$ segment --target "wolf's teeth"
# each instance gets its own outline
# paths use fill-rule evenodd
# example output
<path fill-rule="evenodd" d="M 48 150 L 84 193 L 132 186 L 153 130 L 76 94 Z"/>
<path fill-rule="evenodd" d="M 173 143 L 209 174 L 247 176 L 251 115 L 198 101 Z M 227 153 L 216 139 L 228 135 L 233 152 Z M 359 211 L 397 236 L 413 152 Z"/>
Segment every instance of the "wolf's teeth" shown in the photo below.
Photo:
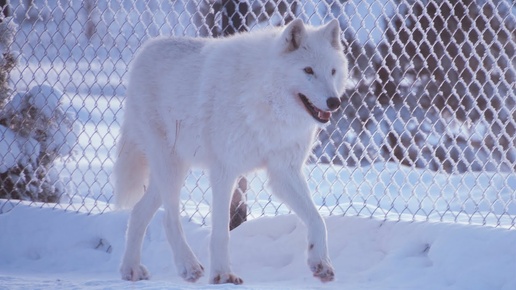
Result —
<path fill-rule="evenodd" d="M 330 112 L 320 111 L 318 113 L 318 117 L 321 119 L 327 120 L 330 119 L 331 115 L 331 113 Z"/>

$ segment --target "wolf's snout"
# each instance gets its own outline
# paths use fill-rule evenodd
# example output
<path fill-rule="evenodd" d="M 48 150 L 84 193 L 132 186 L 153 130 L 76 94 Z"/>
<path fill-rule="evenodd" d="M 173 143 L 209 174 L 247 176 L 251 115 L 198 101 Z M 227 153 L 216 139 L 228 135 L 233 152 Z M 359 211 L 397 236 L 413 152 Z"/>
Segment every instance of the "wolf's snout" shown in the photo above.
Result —
<path fill-rule="evenodd" d="M 341 103 L 340 99 L 335 97 L 331 97 L 327 99 L 327 105 L 330 110 L 335 110 L 339 108 Z"/>

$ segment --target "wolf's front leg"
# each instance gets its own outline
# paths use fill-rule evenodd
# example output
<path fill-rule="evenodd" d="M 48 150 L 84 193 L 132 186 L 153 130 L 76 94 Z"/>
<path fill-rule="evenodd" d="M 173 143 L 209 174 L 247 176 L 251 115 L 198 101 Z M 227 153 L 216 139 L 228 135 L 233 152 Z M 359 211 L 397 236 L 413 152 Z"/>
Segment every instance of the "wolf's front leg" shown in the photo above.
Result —
<path fill-rule="evenodd" d="M 237 175 L 228 176 L 226 170 L 218 168 L 211 170 L 210 177 L 210 181 L 212 189 L 212 205 L 211 209 L 212 221 L 212 229 L 210 251 L 211 249 L 211 266 L 210 283 L 217 284 L 230 283 L 237 284 L 242 284 L 244 280 L 233 274 L 230 266 L 229 249 L 229 237 L 230 201 L 234 188 Z"/>
<path fill-rule="evenodd" d="M 334 271 L 328 255 L 327 244 L 327 234 L 325 222 L 318 212 L 312 200 L 305 177 L 301 170 L 301 167 L 297 168 L 290 166 L 288 168 L 272 165 L 268 167 L 270 184 L 275 194 L 288 206 L 294 211 L 306 226 L 308 231 L 308 264 L 314 276 L 318 278 L 323 282 L 328 282 L 334 280 Z"/>

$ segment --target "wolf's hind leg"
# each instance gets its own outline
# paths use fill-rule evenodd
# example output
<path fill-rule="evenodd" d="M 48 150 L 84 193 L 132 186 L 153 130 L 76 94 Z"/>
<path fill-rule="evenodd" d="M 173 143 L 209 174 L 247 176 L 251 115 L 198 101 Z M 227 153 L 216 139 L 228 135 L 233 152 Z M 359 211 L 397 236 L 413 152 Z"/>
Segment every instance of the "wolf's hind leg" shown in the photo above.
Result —
<path fill-rule="evenodd" d="M 175 264 L 179 275 L 187 281 L 194 282 L 204 275 L 204 269 L 187 243 L 182 227 L 180 219 L 180 191 L 182 187 L 189 168 L 175 156 L 168 156 L 168 161 L 166 156 L 161 156 L 158 160 L 155 167 L 151 166 L 151 170 L 156 168 L 157 173 L 150 175 L 157 179 L 162 202 L 165 210 L 165 215 L 163 220 L 163 224 L 168 240 L 173 252 Z"/>
<path fill-rule="evenodd" d="M 141 263 L 141 252 L 144 235 L 147 227 L 161 203 L 160 198 L 155 188 L 149 187 L 149 188 L 140 201 L 136 204 L 131 213 L 128 225 L 126 240 L 126 247 L 125 252 L 121 266 L 120 271 L 123 279 L 132 281 L 145 280 L 149 279 L 150 276 L 147 270 Z"/>

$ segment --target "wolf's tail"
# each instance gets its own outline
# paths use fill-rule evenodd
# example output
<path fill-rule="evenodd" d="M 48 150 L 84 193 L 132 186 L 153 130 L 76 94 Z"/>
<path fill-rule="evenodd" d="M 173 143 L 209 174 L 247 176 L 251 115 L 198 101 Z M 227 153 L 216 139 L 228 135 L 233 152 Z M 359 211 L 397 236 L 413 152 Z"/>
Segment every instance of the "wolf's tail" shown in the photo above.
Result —
<path fill-rule="evenodd" d="M 115 203 L 116 207 L 120 209 L 130 209 L 140 200 L 143 195 L 148 184 L 148 164 L 144 152 L 142 152 L 137 144 L 129 138 L 122 128 L 122 133 L 117 143 L 117 159 L 114 166 L 113 176 Z"/>

